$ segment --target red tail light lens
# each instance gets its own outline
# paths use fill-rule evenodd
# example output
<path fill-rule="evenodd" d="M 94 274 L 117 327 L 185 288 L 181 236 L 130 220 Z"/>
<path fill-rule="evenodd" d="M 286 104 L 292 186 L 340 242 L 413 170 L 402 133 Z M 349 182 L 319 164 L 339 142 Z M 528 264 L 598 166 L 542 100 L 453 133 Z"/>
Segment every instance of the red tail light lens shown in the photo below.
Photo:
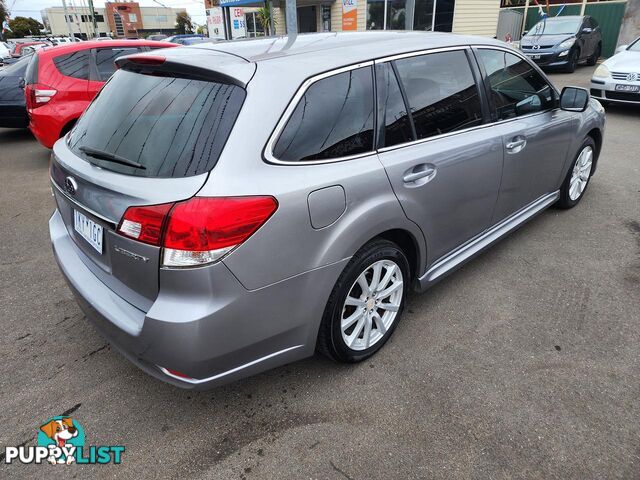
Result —
<path fill-rule="evenodd" d="M 172 202 L 165 204 L 137 207 L 129 207 L 126 211 L 117 229 L 119 233 L 125 236 L 151 245 L 160 246 L 161 242 L 163 228 L 167 215 L 173 206 Z"/>
<path fill-rule="evenodd" d="M 35 109 L 49 102 L 57 93 L 57 91 L 51 87 L 41 84 L 30 84 L 25 87 L 25 95 L 27 107 L 29 109 Z"/>
<path fill-rule="evenodd" d="M 196 266 L 217 261 L 237 246 L 244 242 L 270 218 L 276 210 L 278 205 L 275 198 L 267 196 L 252 196 L 250 197 L 198 197 L 182 202 L 141 207 L 130 207 L 126 212 L 118 228 L 118 233 L 142 242 L 163 247 L 163 265 L 177 267 Z"/>

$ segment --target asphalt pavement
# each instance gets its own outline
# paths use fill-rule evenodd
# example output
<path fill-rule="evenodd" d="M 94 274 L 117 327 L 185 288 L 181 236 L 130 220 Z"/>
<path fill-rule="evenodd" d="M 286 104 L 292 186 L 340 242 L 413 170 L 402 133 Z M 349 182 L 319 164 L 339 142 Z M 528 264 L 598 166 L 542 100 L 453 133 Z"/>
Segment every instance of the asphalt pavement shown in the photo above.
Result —
<path fill-rule="evenodd" d="M 0 129 L 0 424 L 0 446 L 35 445 L 39 426 L 53 415 L 70 414 L 83 425 L 89 445 L 125 445 L 122 464 L 86 466 L 0 465 L 1 478 L 99 477 L 144 478 L 313 478 L 324 479 L 493 478 L 640 478 L 640 107 L 612 107 L 607 109 L 607 126 L 599 168 L 578 208 L 567 211 L 550 209 L 426 293 L 411 296 L 406 313 L 390 341 L 376 356 L 358 365 L 338 365 L 318 356 L 207 392 L 185 392 L 147 376 L 115 352 L 84 319 L 53 259 L 46 224 L 54 208 L 48 181 L 48 152 L 25 131 Z M 581 67 L 574 75 L 551 74 L 557 85 L 587 85 L 593 67 Z"/>

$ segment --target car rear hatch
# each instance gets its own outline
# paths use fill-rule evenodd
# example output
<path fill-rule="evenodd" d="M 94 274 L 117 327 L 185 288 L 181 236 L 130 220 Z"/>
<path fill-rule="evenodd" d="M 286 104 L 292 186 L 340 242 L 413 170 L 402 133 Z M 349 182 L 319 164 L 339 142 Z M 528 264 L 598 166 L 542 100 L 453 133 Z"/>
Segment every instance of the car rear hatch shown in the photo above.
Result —
<path fill-rule="evenodd" d="M 160 247 L 125 236 L 117 231 L 127 209 L 181 201 L 194 196 L 203 185 L 221 153 L 245 98 L 245 88 L 256 66 L 237 57 L 218 52 L 194 51 L 192 55 L 176 54 L 180 48 L 118 58 L 119 71 L 110 79 L 67 137 L 54 145 L 50 170 L 54 194 L 59 211 L 84 263 L 115 293 L 136 307 L 147 311 L 157 296 L 159 287 Z M 215 65 L 215 71 L 197 65 Z"/>

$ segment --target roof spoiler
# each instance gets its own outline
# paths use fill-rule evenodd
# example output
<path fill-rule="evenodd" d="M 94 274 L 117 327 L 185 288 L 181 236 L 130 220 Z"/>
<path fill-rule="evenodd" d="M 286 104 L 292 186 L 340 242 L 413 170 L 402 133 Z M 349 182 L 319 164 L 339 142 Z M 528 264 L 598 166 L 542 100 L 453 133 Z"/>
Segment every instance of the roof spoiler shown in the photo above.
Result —
<path fill-rule="evenodd" d="M 245 88 L 246 84 L 234 77 L 220 72 L 184 63 L 173 61 L 172 59 L 159 55 L 136 54 L 120 57 L 115 60 L 116 66 L 120 69 L 137 73 L 156 76 L 173 77 L 230 84 Z"/>

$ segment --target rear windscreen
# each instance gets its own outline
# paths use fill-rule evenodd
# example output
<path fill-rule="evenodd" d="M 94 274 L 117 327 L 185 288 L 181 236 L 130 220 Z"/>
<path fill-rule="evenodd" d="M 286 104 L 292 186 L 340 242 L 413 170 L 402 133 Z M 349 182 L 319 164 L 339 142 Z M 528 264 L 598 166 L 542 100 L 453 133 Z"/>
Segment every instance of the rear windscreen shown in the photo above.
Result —
<path fill-rule="evenodd" d="M 234 85 L 205 81 L 171 77 L 160 77 L 118 70 L 112 77 L 82 116 L 71 133 L 68 146 L 79 156 L 103 168 L 130 175 L 150 177 L 186 177 L 208 172 L 214 167 L 230 133 L 245 98 L 245 90 Z M 136 167 L 101 159 L 100 156 L 113 156 L 141 166 Z M 101 152 L 96 156 L 86 152 Z"/>

